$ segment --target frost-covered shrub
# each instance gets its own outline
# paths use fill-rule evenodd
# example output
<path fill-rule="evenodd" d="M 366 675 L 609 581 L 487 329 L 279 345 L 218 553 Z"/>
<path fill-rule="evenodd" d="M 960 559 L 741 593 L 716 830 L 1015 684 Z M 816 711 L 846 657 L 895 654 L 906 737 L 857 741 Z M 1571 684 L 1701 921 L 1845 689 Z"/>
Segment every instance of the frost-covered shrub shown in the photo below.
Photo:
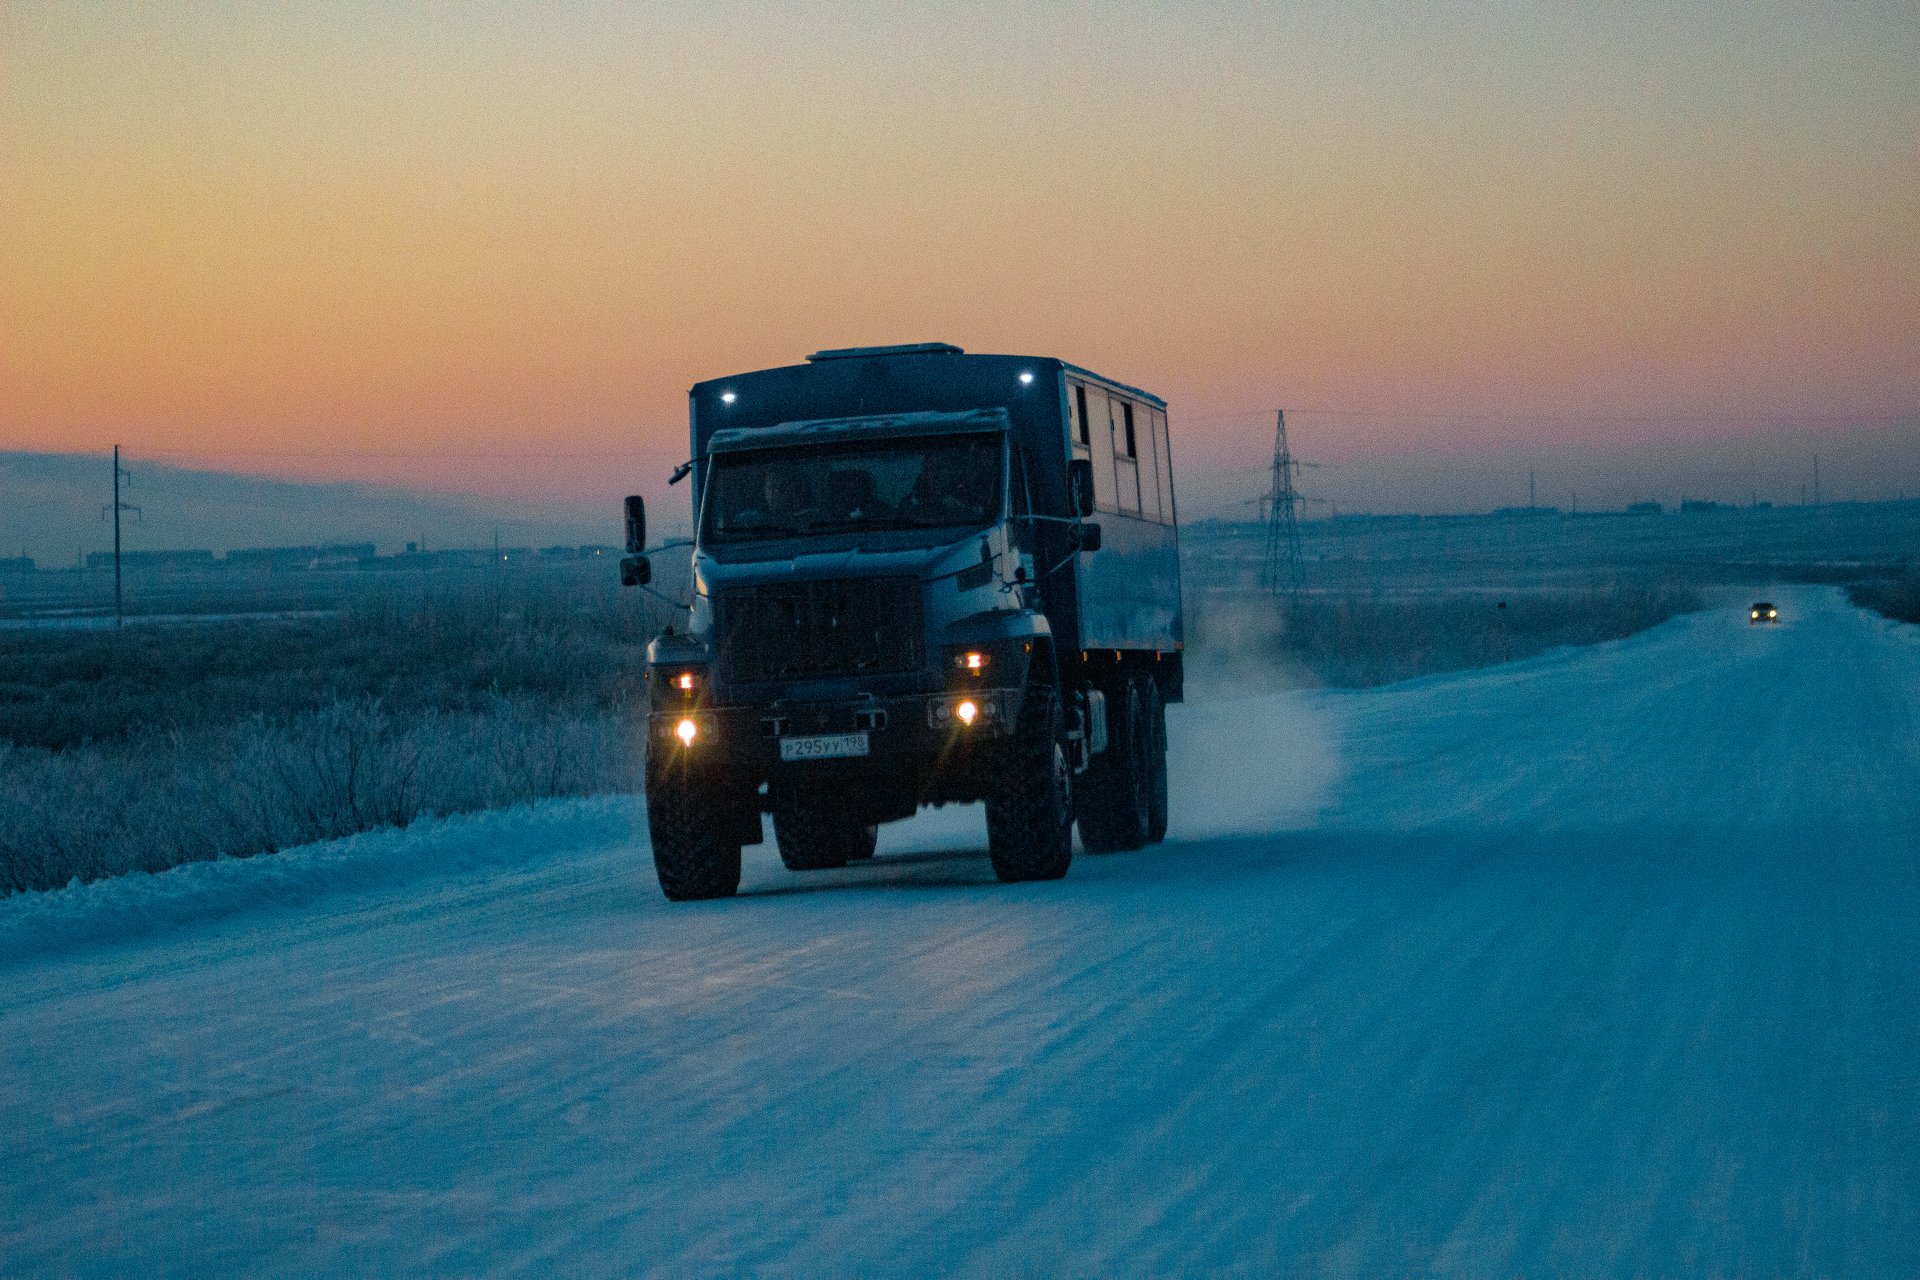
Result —
<path fill-rule="evenodd" d="M 634 713 L 623 709 L 580 714 L 523 695 L 497 698 L 472 711 L 396 711 L 372 699 L 344 701 L 278 721 L 257 717 L 226 726 L 153 732 L 58 752 L 0 744 L 0 891 L 41 889 L 135 871 L 157 871 L 189 861 L 257 854 L 418 819 L 551 797 L 634 789 L 640 773 L 643 736 Z"/>
<path fill-rule="evenodd" d="M 610 566 L 583 566 L 581 571 L 532 570 L 367 577 L 326 617 L 83 631 L 0 631 L 0 892 L 39 888 L 228 855 L 244 856 L 417 819 L 556 796 L 637 788 L 644 648 L 668 614 L 656 599 L 619 588 Z"/>
<path fill-rule="evenodd" d="M 330 616 L 276 621 L 241 621 L 183 626 L 145 625 L 94 631 L 0 631 L 0 737 L 19 745 L 61 748 L 161 730 L 229 725 L 257 715 L 279 720 L 344 702 L 375 697 L 391 711 L 478 710 L 497 697 L 527 695 L 581 713 L 629 703 L 639 694 L 645 645 L 666 617 L 657 600 L 620 587 L 608 574 L 526 572 L 426 575 L 389 580 L 370 575 Z"/>

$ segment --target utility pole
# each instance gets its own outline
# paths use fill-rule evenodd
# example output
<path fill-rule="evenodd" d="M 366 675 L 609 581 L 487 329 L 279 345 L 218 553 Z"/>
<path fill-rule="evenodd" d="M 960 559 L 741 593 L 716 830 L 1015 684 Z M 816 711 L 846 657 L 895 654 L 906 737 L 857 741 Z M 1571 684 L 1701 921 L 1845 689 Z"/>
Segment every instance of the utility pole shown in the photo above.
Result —
<path fill-rule="evenodd" d="M 1813 457 L 1812 481 L 1813 495 L 1813 504 L 1819 506 L 1821 501 L 1820 492 L 1819 463 L 1817 452 Z"/>
<path fill-rule="evenodd" d="M 1267 515 L 1266 546 L 1260 585 L 1269 592 L 1297 592 L 1301 584 L 1302 556 L 1297 520 L 1297 506 L 1300 500 L 1294 477 L 1302 464 L 1291 456 L 1283 409 L 1276 413 L 1276 433 L 1270 492 L 1266 497 Z"/>
<path fill-rule="evenodd" d="M 1536 497 L 1535 472 L 1533 468 L 1529 468 L 1529 492 L 1528 507 L 1531 512 L 1537 505 Z"/>
<path fill-rule="evenodd" d="M 113 502 L 103 510 L 103 517 L 111 512 L 114 530 L 114 595 L 116 628 L 122 626 L 124 621 L 121 559 L 122 551 L 121 515 L 122 511 L 132 511 L 137 515 L 143 515 L 139 507 L 121 502 L 121 482 L 123 477 L 130 479 L 130 475 L 122 468 L 120 461 L 121 446 L 115 444 L 113 451 Z"/>

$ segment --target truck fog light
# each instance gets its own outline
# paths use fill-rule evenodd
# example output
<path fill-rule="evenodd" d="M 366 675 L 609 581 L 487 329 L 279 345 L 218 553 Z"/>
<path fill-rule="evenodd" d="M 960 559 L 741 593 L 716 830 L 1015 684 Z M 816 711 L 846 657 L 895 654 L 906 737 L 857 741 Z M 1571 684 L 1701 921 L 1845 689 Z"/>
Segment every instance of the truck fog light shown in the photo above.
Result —
<path fill-rule="evenodd" d="M 692 718 L 682 718 L 675 727 L 674 733 L 684 746 L 690 747 L 696 739 L 698 732 L 698 726 Z"/>
<path fill-rule="evenodd" d="M 964 725 L 971 726 L 979 714 L 979 709 L 975 702 L 969 699 L 961 701 L 955 708 L 955 714 Z"/>

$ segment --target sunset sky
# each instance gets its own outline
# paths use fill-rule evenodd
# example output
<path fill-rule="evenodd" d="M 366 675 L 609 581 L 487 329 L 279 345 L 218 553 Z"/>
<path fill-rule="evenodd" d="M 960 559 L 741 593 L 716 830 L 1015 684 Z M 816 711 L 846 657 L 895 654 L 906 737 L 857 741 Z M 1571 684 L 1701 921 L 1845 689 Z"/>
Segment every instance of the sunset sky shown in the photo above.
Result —
<path fill-rule="evenodd" d="M 129 450 L 152 459 L 282 475 L 359 478 L 529 498 L 590 500 L 643 486 L 685 451 L 685 389 L 695 380 L 843 345 L 943 339 L 973 349 L 1058 355 L 1167 396 L 1182 458 L 1197 470 L 1260 461 L 1277 404 L 1328 460 L 1607 447 L 1696 450 L 1724 441 L 1920 431 L 1920 4 L 1701 3 L 1365 5 L 199 5 L 30 4 L 0 6 L 0 450 Z"/>

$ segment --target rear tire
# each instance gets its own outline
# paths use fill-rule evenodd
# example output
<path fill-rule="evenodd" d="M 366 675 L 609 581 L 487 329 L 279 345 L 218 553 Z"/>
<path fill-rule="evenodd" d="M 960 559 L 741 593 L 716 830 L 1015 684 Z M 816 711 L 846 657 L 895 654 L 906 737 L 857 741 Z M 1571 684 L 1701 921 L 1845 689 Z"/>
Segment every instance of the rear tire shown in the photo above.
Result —
<path fill-rule="evenodd" d="M 660 889 L 671 902 L 731 897 L 737 893 L 741 877 L 741 844 L 725 840 L 726 816 L 719 812 L 720 790 L 703 770 L 683 759 L 673 759 L 657 764 L 650 758 L 646 778 L 647 813 L 650 838 Z"/>
<path fill-rule="evenodd" d="M 773 803 L 773 826 L 779 855 L 787 868 L 796 872 L 844 867 L 849 861 L 873 857 L 877 839 L 877 826 L 858 822 L 837 805 L 784 794 Z"/>
<path fill-rule="evenodd" d="M 1149 843 L 1152 817 L 1150 763 L 1152 740 L 1152 722 L 1146 691 L 1151 684 L 1129 677 L 1109 701 L 1109 746 L 1093 759 L 1082 779 L 1076 800 L 1081 841 L 1090 854 L 1138 850 Z"/>
<path fill-rule="evenodd" d="M 1156 844 L 1164 840 L 1168 828 L 1170 805 L 1167 764 L 1166 704 L 1156 681 L 1148 680 L 1146 684 L 1149 725 L 1148 784 L 1149 815 L 1148 842 Z"/>
<path fill-rule="evenodd" d="M 1073 788 L 1063 735 L 1058 697 L 1053 687 L 1036 685 L 1027 690 L 1012 736 L 998 744 L 989 766 L 986 800 L 989 853 L 997 877 L 1006 882 L 1060 879 L 1072 861 Z"/>

